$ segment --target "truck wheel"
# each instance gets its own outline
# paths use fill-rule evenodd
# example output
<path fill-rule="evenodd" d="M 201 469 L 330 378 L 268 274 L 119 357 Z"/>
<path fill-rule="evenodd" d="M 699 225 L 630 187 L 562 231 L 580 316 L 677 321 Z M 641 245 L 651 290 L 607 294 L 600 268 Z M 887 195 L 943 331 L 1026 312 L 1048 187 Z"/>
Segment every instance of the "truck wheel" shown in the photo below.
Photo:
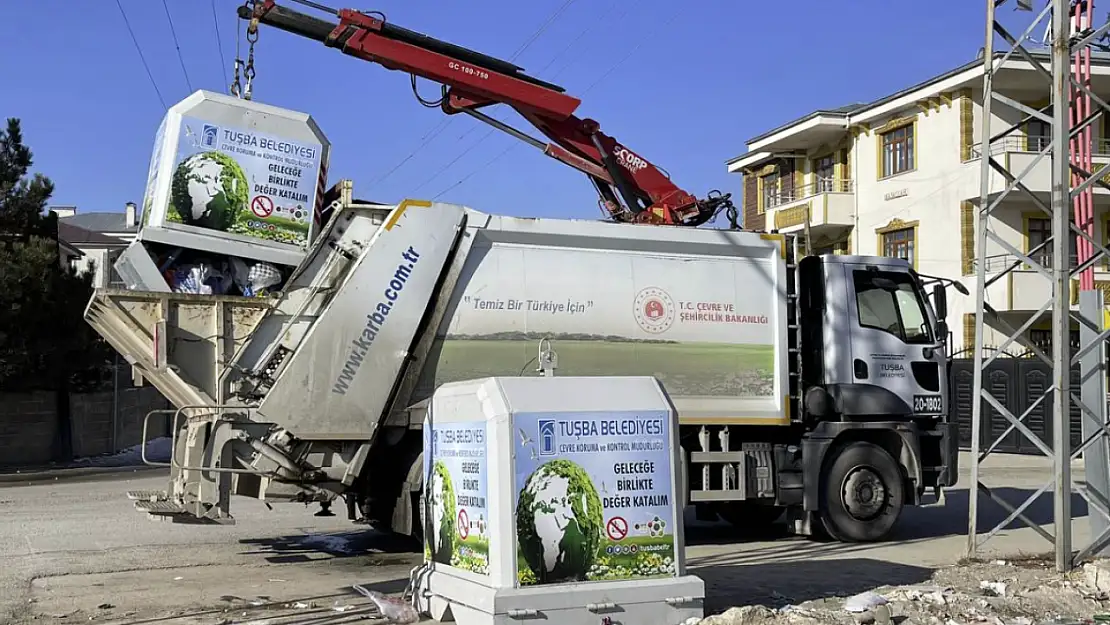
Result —
<path fill-rule="evenodd" d="M 718 506 L 718 514 L 723 520 L 744 533 L 763 532 L 783 516 L 784 508 L 759 502 L 741 500 L 723 503 Z"/>
<path fill-rule="evenodd" d="M 827 467 L 822 482 L 820 505 L 820 515 L 823 527 L 833 539 L 843 542 L 869 542 L 881 540 L 889 533 L 902 511 L 904 500 L 902 471 L 893 457 L 883 447 L 867 442 L 853 442 L 844 447 Z"/>

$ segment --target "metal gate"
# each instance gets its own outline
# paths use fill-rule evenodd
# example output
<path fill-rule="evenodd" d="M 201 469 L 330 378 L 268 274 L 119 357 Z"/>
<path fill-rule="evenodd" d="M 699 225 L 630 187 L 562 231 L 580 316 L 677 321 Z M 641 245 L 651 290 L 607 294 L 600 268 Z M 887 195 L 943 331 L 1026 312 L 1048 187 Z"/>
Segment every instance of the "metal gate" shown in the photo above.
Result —
<path fill-rule="evenodd" d="M 1038 358 L 1000 357 L 993 361 L 984 375 L 984 387 L 996 400 L 1016 417 L 1020 417 L 1051 385 L 1051 368 Z M 950 374 L 950 406 L 958 424 L 961 450 L 971 447 L 973 382 L 974 368 L 972 359 L 953 359 Z M 1022 422 L 1049 447 L 1053 448 L 1051 414 L 1052 398 L 1050 394 Z M 1010 423 L 1005 417 L 984 401 L 984 412 L 989 411 L 990 418 L 985 421 L 982 428 L 980 444 L 983 450 L 1008 429 Z M 1041 451 L 1015 428 L 1001 441 L 995 451 L 1009 453 L 1041 455 Z M 1073 405 L 1071 412 L 1071 446 L 1074 451 L 1082 441 L 1080 408 Z M 1071 385 L 1076 393 L 1079 388 L 1079 368 L 1073 367 L 1071 373 Z"/>

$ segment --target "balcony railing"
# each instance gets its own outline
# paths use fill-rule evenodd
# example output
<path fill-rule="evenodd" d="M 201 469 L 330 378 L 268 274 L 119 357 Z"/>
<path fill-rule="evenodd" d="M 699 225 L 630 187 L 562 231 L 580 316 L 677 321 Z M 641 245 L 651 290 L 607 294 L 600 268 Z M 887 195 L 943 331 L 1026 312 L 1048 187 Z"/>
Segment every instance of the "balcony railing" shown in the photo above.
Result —
<path fill-rule="evenodd" d="M 998 273 L 1003 271 L 1016 264 L 1021 268 L 1025 265 L 1025 261 L 1017 256 L 1009 254 L 989 256 L 984 259 L 986 273 Z M 1047 268 L 1052 268 L 1052 253 L 1039 253 L 1030 257 L 1037 261 Z M 1077 255 L 1070 255 L 1069 269 L 1075 269 L 1078 265 L 1078 260 Z M 972 271 L 974 272 L 978 270 L 979 259 L 972 260 Z"/>
<path fill-rule="evenodd" d="M 1038 152 L 1047 147 L 1051 140 L 1050 136 L 1038 136 L 1010 135 L 997 140 L 991 143 L 991 156 L 1007 152 Z M 1110 139 L 1092 139 L 1092 155 L 1099 157 L 1110 157 Z M 971 157 L 974 159 L 982 157 L 982 144 L 978 143 L 972 146 Z"/>
<path fill-rule="evenodd" d="M 784 190 L 773 194 L 769 193 L 764 196 L 766 208 L 771 208 L 792 202 L 805 199 L 826 193 L 854 193 L 854 181 L 849 179 L 820 179 L 815 182 L 799 186 L 791 190 Z"/>

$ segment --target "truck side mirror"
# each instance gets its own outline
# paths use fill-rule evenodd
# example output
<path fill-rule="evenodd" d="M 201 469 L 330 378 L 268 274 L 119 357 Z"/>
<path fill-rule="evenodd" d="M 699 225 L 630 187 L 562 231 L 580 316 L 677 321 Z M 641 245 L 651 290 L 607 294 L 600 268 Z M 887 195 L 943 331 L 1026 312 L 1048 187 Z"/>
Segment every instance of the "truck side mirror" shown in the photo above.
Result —
<path fill-rule="evenodd" d="M 946 319 L 948 311 L 947 307 L 946 290 L 943 284 L 935 284 L 933 290 L 933 300 L 935 311 L 934 311 L 938 321 Z"/>

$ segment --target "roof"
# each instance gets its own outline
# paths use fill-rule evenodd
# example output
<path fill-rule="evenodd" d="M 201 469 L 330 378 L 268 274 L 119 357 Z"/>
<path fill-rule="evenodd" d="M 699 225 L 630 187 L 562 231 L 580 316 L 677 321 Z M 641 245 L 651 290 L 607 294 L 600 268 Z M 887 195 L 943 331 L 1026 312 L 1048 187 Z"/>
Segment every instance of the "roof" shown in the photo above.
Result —
<path fill-rule="evenodd" d="M 65 250 L 73 256 L 80 257 L 85 255 L 83 251 L 72 245 L 68 243 L 64 240 L 58 240 L 59 246 Z"/>
<path fill-rule="evenodd" d="M 58 235 L 59 239 L 73 246 L 79 247 L 84 246 L 125 246 L 127 242 L 115 237 L 108 236 L 73 225 L 69 218 L 58 221 Z"/>
<path fill-rule="evenodd" d="M 93 232 L 138 232 L 138 225 L 126 227 L 126 214 L 122 212 L 88 212 L 60 218 L 58 222 L 69 224 Z"/>
<path fill-rule="evenodd" d="M 832 109 L 820 109 L 807 114 L 805 116 L 795 119 L 749 139 L 747 143 L 753 143 L 767 137 L 814 118 L 823 116 L 828 117 L 846 117 L 850 114 L 870 106 L 865 103 L 855 103 Z"/>
<path fill-rule="evenodd" d="M 754 143 L 818 116 L 834 116 L 847 117 L 852 114 L 857 114 L 869 109 L 875 108 L 919 90 L 923 89 L 973 68 L 983 66 L 984 62 L 981 56 L 969 62 L 894 93 L 867 103 L 851 104 L 834 109 L 814 111 L 749 139 L 747 143 Z M 1032 48 L 1026 47 L 1031 56 L 1043 62 L 1050 62 L 1050 51 L 1046 48 Z M 1101 65 L 1110 65 L 1110 52 L 1096 50 L 1091 52 L 1092 61 Z M 994 55 L 996 59 L 1002 58 L 1005 53 L 999 52 Z M 733 157 L 729 162 L 737 160 L 742 157 Z"/>
<path fill-rule="evenodd" d="M 853 103 L 844 106 L 826 110 L 818 111 L 833 114 L 845 114 L 853 112 L 858 109 L 866 106 L 866 103 Z"/>

